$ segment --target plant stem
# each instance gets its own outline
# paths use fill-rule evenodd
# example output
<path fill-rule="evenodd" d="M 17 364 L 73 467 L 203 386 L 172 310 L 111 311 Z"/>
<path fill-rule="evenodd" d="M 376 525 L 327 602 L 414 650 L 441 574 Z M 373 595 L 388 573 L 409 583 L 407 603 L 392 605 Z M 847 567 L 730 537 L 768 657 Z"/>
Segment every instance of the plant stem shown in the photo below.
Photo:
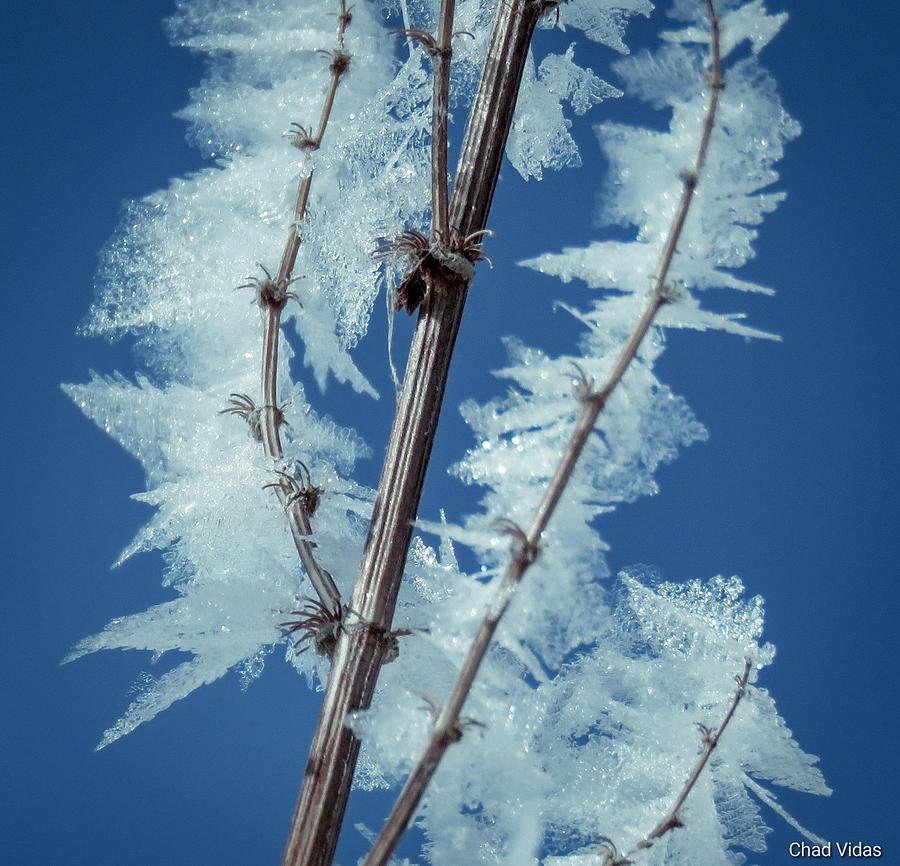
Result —
<path fill-rule="evenodd" d="M 437 244 L 449 245 L 450 237 L 448 201 L 448 115 L 452 50 L 452 31 L 456 0 L 442 0 L 441 6 L 436 49 L 433 54 L 432 155 L 432 241 Z"/>
<path fill-rule="evenodd" d="M 260 411 L 260 427 L 263 449 L 266 456 L 279 461 L 283 456 L 283 447 L 280 436 L 280 417 L 277 392 L 277 377 L 280 331 L 281 308 L 269 305 L 263 308 L 264 323 L 261 379 L 262 405 Z"/>
<path fill-rule="evenodd" d="M 264 326 L 261 381 L 262 403 L 260 410 L 260 430 L 265 456 L 279 462 L 284 455 L 280 434 L 282 416 L 277 393 L 277 379 L 281 316 L 284 304 L 269 303 L 263 306 Z M 340 593 L 330 573 L 317 563 L 310 538 L 311 532 L 310 517 L 299 499 L 290 500 L 289 491 L 280 484 L 272 485 L 287 515 L 292 537 L 300 559 L 321 602 L 329 610 L 341 610 Z M 344 51 L 344 36 L 351 19 L 344 0 L 340 0 L 340 12 L 338 16 L 338 49 L 332 53 L 331 74 L 315 138 L 305 147 L 306 151 L 318 149 L 327 128 L 338 86 L 348 67 L 350 57 Z M 291 226 L 274 283 L 284 291 L 290 285 L 301 243 L 299 225 L 306 216 L 312 178 L 311 172 L 299 181 Z"/>
<path fill-rule="evenodd" d="M 331 73 L 316 134 L 305 149 L 311 151 L 317 150 L 320 146 L 329 122 L 338 86 L 348 67 L 339 60 L 340 57 L 350 57 L 344 53 L 344 36 L 352 17 L 346 6 L 346 0 L 340 0 L 340 7 L 338 33 L 338 49 L 332 54 L 333 60 L 330 69 Z M 301 242 L 301 238 L 298 226 L 306 215 L 312 177 L 311 173 L 300 181 L 294 207 L 294 218 L 279 268 L 278 279 L 288 283 L 291 279 Z"/>
<path fill-rule="evenodd" d="M 737 679 L 738 686 L 723 719 L 717 728 L 712 730 L 702 728 L 704 735 L 704 747 L 689 775 L 669 811 L 647 835 L 633 848 L 625 854 L 619 855 L 611 847 L 601 866 L 627 866 L 640 851 L 648 849 L 658 840 L 674 829 L 683 826 L 680 814 L 683 805 L 694 788 L 719 741 L 745 694 L 753 664 L 751 659 L 746 659 L 742 674 Z"/>
<path fill-rule="evenodd" d="M 495 596 L 481 623 L 448 699 L 436 720 L 430 741 L 408 778 L 378 838 L 364 861 L 362 866 L 384 866 L 402 836 L 447 748 L 461 737 L 460 714 L 497 627 L 507 609 L 523 576 L 538 554 L 541 538 L 565 490 L 597 420 L 636 355 L 645 336 L 660 309 L 671 298 L 666 279 L 690 206 L 705 159 L 722 85 L 720 64 L 718 20 L 712 0 L 707 0 L 711 26 L 712 69 L 709 87 L 710 95 L 703 130 L 692 170 L 682 174 L 682 195 L 666 240 L 655 276 L 652 297 L 601 389 L 593 391 L 589 382 L 582 382 L 584 392 L 580 396 L 582 410 L 563 456 L 542 498 L 527 534 L 513 527 L 512 532 L 516 537 L 513 554 L 501 579 Z"/>
<path fill-rule="evenodd" d="M 362 621 L 339 635 L 324 700 L 282 861 L 285 866 L 329 866 L 333 860 L 358 756 L 360 742 L 345 725 L 348 713 L 370 706 L 391 622 L 439 416 L 451 358 L 467 294 L 468 283 L 450 270 L 440 269 L 422 304 L 377 493 L 363 560 L 350 605 Z M 545 6 L 530 0 L 509 0 L 498 5 L 482 77 L 469 120 L 449 210 L 449 223 L 462 238 L 484 228 L 494 191 L 532 34 Z"/>
<path fill-rule="evenodd" d="M 316 593 L 323 605 L 330 611 L 341 611 L 341 596 L 332 576 L 326 569 L 319 564 L 313 553 L 313 543 L 309 540 L 312 535 L 310 516 L 299 498 L 289 502 L 284 490 L 279 486 L 276 491 L 285 511 L 298 552 L 298 554 Z"/>

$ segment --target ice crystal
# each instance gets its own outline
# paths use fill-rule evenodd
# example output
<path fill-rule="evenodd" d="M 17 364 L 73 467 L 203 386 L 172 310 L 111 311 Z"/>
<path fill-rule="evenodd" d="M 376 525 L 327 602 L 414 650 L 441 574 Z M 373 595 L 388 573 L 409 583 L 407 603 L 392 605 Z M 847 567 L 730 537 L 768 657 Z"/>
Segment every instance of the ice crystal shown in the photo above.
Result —
<path fill-rule="evenodd" d="M 664 348 L 663 328 L 721 329 L 741 336 L 768 337 L 740 318 L 703 309 L 692 291 L 720 286 L 745 291 L 768 291 L 729 273 L 752 256 L 753 227 L 782 197 L 768 191 L 784 142 L 798 133 L 753 54 L 726 69 L 728 84 L 708 160 L 671 275 L 679 288 L 604 411 L 543 540 L 541 556 L 528 572 L 466 705 L 466 713 L 489 722 L 487 729 L 473 729 L 442 763 L 419 816 L 435 865 L 460 862 L 522 864 L 545 852 L 544 866 L 599 863 L 598 836 L 612 839 L 623 852 L 637 843 L 670 808 L 701 747 L 695 723 L 719 724 L 746 658 L 754 660 L 752 683 L 773 657 L 772 645 L 762 642 L 763 599 L 746 597 L 738 577 L 671 584 L 634 570 L 609 583 L 595 519 L 606 510 L 656 491 L 655 469 L 707 434 L 683 401 L 658 379 L 653 366 Z M 427 582 L 429 632 L 417 638 L 414 663 L 399 659 L 372 710 L 353 721 L 386 780 L 404 776 L 424 739 L 425 712 L 417 691 L 444 694 L 491 596 L 491 585 L 508 558 L 508 539 L 491 526 L 501 517 L 526 526 L 564 448 L 579 410 L 572 388 L 580 378 L 602 384 L 646 304 L 647 292 L 678 199 L 680 170 L 692 162 L 706 108 L 704 70 L 708 40 L 688 38 L 703 27 L 696 2 L 683 38 L 671 33 L 663 49 L 618 62 L 625 90 L 673 112 L 669 134 L 608 124 L 597 129 L 611 166 L 603 214 L 607 222 L 636 227 L 634 242 L 598 241 L 586 249 L 545 255 L 524 263 L 567 280 L 578 277 L 600 292 L 586 311 L 563 305 L 586 328 L 578 351 L 557 358 L 510 338 L 508 366 L 497 373 L 511 385 L 504 397 L 462 404 L 477 443 L 452 471 L 464 481 L 484 487 L 482 510 L 457 524 L 419 522 L 419 528 L 469 549 L 482 567 L 473 574 L 452 574 L 421 549 L 414 559 L 429 571 L 427 581 L 414 577 L 403 590 L 411 622 Z M 829 793 L 814 761 L 795 744 L 766 691 L 754 685 L 682 814 L 686 827 L 654 847 L 646 862 L 722 864 L 739 862 L 737 850 L 764 851 L 767 828 L 759 802 L 784 815 L 765 782 L 818 794 Z M 757 50 L 781 20 L 753 3 L 728 11 L 730 48 L 745 39 Z M 568 57 L 549 59 L 565 69 Z"/>
<path fill-rule="evenodd" d="M 251 293 L 233 288 L 276 261 L 290 232 L 301 233 L 295 288 L 303 307 L 286 307 L 283 324 L 302 338 L 304 360 L 320 389 L 332 380 L 375 395 L 349 353 L 364 334 L 383 277 L 371 253 L 376 239 L 423 226 L 429 206 L 430 60 L 420 46 L 393 41 L 378 19 L 385 10 L 405 27 L 434 28 L 437 4 L 429 1 L 356 5 L 346 44 L 353 56 L 320 150 L 300 155 L 281 135 L 294 122 L 309 126 L 318 117 L 329 72 L 321 53 L 334 39 L 335 17 L 319 2 L 182 0 L 169 26 L 175 40 L 209 56 L 208 73 L 181 116 L 215 164 L 131 206 L 102 260 L 98 298 L 84 330 L 110 337 L 135 335 L 150 375 L 99 377 L 65 389 L 84 412 L 143 464 L 148 488 L 134 497 L 156 509 L 118 560 L 156 549 L 165 553 L 168 601 L 119 619 L 74 646 L 70 659 L 101 649 L 128 648 L 189 655 L 158 676 L 140 676 L 131 705 L 100 741 L 105 747 L 194 690 L 234 669 L 246 689 L 283 635 L 279 626 L 309 593 L 279 504 L 263 486 L 300 460 L 324 492 L 313 522 L 317 557 L 347 596 L 361 556 L 374 493 L 353 480 L 354 463 L 368 451 L 360 436 L 314 411 L 313 398 L 290 378 L 291 347 L 283 344 L 278 393 L 285 400 L 284 463 L 268 461 L 239 417 L 220 414 L 234 395 L 253 395 L 259 373 L 260 315 Z M 763 637 L 763 604 L 734 577 L 672 584 L 635 569 L 610 578 L 597 517 L 656 490 L 656 469 L 707 434 L 690 408 L 655 375 L 666 328 L 718 329 L 744 336 L 768 336 L 740 319 L 700 307 L 699 292 L 713 287 L 767 291 L 730 273 L 751 258 L 756 226 L 783 196 L 769 190 L 785 143 L 798 133 L 756 56 L 784 20 L 754 0 L 723 3 L 723 55 L 748 42 L 750 54 L 728 65 L 717 127 L 670 278 L 678 289 L 607 405 L 480 672 L 464 711 L 474 723 L 442 763 L 417 818 L 428 840 L 422 855 L 431 863 L 582 865 L 599 861 L 603 836 L 627 851 L 668 811 L 701 747 L 695 724 L 718 725 L 746 658 L 754 660 L 750 690 L 682 814 L 686 827 L 651 849 L 648 863 L 739 863 L 738 849 L 764 851 L 767 830 L 759 803 L 785 816 L 767 785 L 828 793 L 814 759 L 801 751 L 756 677 L 774 657 Z M 451 471 L 484 491 L 480 509 L 457 523 L 420 519 L 400 593 L 395 626 L 409 631 L 397 661 L 383 669 L 373 707 L 347 720 L 363 741 L 358 786 L 394 786 L 412 766 L 428 736 L 434 705 L 450 689 L 510 552 L 498 518 L 526 525 L 564 449 L 579 409 L 572 385 L 604 382 L 639 316 L 679 196 L 679 171 L 692 162 L 706 109 L 707 35 L 702 2 L 678 0 L 664 47 L 616 62 L 622 92 L 576 63 L 575 48 L 528 62 L 507 156 L 523 177 L 597 158 L 577 152 L 563 102 L 577 115 L 624 91 L 672 114 L 668 132 L 604 123 L 596 130 L 610 167 L 602 214 L 607 223 L 633 228 L 633 241 L 599 239 L 585 248 L 540 255 L 523 264 L 598 291 L 584 310 L 561 304 L 584 328 L 580 344 L 558 358 L 510 337 L 505 396 L 461 406 L 476 443 Z M 624 21 L 653 8 L 647 0 L 569 0 L 544 24 L 578 31 L 624 54 Z M 460 2 L 456 26 L 472 33 L 454 44 L 452 106 L 468 105 L 487 43 L 492 5 L 482 0 Z M 312 685 L 326 675 L 326 661 L 287 649 L 288 658 Z M 305 219 L 291 223 L 297 181 L 314 174 Z"/>

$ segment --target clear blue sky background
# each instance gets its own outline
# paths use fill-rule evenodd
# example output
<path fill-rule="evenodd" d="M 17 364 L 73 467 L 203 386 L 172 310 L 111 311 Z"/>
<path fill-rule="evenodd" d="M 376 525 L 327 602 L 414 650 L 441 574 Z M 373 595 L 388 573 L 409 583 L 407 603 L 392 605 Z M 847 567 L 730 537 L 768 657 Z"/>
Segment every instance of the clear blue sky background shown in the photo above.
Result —
<path fill-rule="evenodd" d="M 58 667 L 70 645 L 114 617 L 163 600 L 158 558 L 145 556 L 113 574 L 107 568 L 148 514 L 127 497 L 143 487 L 140 468 L 63 398 L 58 382 L 85 380 L 88 370 L 133 370 L 127 344 L 113 347 L 73 335 L 90 302 L 97 252 L 116 227 L 123 200 L 143 196 L 202 163 L 172 116 L 201 74 L 198 60 L 167 45 L 159 21 L 171 10 L 168 0 L 14 3 L 6 7 L 3 39 L 3 281 L 7 294 L 1 344 L 5 372 L 2 524 L 5 566 L 0 613 L 3 688 L 0 862 L 12 866 L 239 866 L 276 863 L 296 794 L 318 701 L 275 653 L 261 679 L 244 695 L 233 676 L 207 688 L 99 755 L 92 751 L 103 729 L 123 712 L 132 680 L 150 661 L 139 653 L 106 654 Z M 661 370 L 707 425 L 712 437 L 660 472 L 662 493 L 603 519 L 612 568 L 648 562 L 672 580 L 734 572 L 768 600 L 768 636 L 780 655 L 764 678 L 801 745 L 821 758 L 833 798 L 783 797 L 798 817 L 823 836 L 884 845 L 886 863 L 900 863 L 896 815 L 898 476 L 897 203 L 896 37 L 900 16 L 893 2 L 771 1 L 793 17 L 765 55 L 789 109 L 805 127 L 781 168 L 789 200 L 767 222 L 747 276 L 779 289 L 776 299 L 739 298 L 755 324 L 783 334 L 783 344 L 747 344 L 719 335 L 673 334 Z M 596 177 L 568 172 L 525 186 L 507 166 L 492 220 L 496 269 L 479 275 L 464 325 L 424 509 L 462 511 L 474 498 L 440 471 L 471 441 L 454 408 L 464 396 L 486 396 L 494 386 L 483 372 L 503 362 L 497 335 L 517 331 L 561 350 L 576 334 L 571 322 L 549 316 L 549 300 L 565 293 L 558 284 L 512 267 L 518 258 L 588 240 Z M 389 404 L 355 403 L 336 390 L 327 404 L 338 419 L 353 423 L 365 412 L 376 453 L 387 434 Z M 361 361 L 388 394 L 383 360 L 383 323 L 379 317 Z M 788 864 L 786 843 L 795 836 L 770 815 L 776 834 L 762 864 Z M 520 215 L 563 205 L 564 213 L 535 231 L 523 230 Z M 382 801 L 375 797 L 356 803 L 353 819 L 377 823 Z M 348 865 L 364 846 L 351 830 L 342 848 Z M 600 170 L 587 123 L 578 131 L 587 157 Z M 380 466 L 372 460 L 363 470 L 373 482 Z"/>

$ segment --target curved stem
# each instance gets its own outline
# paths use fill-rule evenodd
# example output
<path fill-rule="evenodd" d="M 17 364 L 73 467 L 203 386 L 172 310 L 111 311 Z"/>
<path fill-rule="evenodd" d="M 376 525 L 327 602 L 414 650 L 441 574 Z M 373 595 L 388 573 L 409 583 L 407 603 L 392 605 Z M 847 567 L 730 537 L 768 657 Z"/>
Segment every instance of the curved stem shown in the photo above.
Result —
<path fill-rule="evenodd" d="M 264 322 L 261 385 L 260 429 L 265 456 L 278 462 L 284 455 L 280 434 L 282 419 L 277 390 L 278 362 L 282 305 L 268 304 L 263 308 Z M 293 540 L 302 564 L 321 602 L 329 610 L 340 609 L 340 594 L 330 573 L 318 564 L 314 554 L 309 516 L 298 502 L 287 504 L 287 494 L 278 484 L 274 489 L 286 511 Z M 292 279 L 301 241 L 299 226 L 306 216 L 312 180 L 311 172 L 299 181 L 290 230 L 281 258 L 275 284 L 286 290 Z M 338 48 L 332 55 L 331 73 L 317 132 L 310 149 L 318 149 L 328 125 L 338 86 L 348 67 L 349 56 L 344 53 L 344 36 L 351 19 L 345 0 L 340 0 L 338 20 Z"/>
<path fill-rule="evenodd" d="M 311 540 L 312 532 L 310 517 L 299 498 L 290 502 L 282 487 L 277 487 L 276 492 L 285 510 L 286 515 L 300 560 L 319 599 L 325 608 L 330 611 L 341 611 L 341 596 L 332 576 L 325 568 L 320 565 L 313 552 L 314 545 Z"/>
<path fill-rule="evenodd" d="M 747 658 L 742 674 L 737 678 L 737 689 L 719 726 L 712 730 L 702 728 L 704 735 L 704 747 L 670 809 L 651 831 L 633 848 L 623 855 L 616 854 L 615 849 L 610 849 L 601 866 L 627 866 L 639 852 L 653 846 L 655 842 L 674 829 L 684 825 L 680 817 L 681 809 L 696 785 L 722 735 L 732 719 L 739 704 L 745 695 L 753 662 Z"/>
<path fill-rule="evenodd" d="M 262 404 L 260 414 L 260 427 L 264 452 L 267 457 L 277 460 L 283 458 L 283 448 L 280 437 L 280 415 L 278 407 L 277 378 L 281 310 L 273 305 L 263 308 L 264 319 L 261 386 L 262 392 Z"/>

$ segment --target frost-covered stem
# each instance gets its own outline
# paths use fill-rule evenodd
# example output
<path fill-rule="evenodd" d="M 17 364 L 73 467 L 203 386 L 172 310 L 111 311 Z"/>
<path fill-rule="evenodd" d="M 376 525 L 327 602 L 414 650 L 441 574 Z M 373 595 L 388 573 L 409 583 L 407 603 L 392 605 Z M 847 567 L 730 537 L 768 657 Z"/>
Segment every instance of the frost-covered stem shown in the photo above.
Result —
<path fill-rule="evenodd" d="M 450 242 L 449 216 L 448 175 L 448 117 L 452 48 L 452 31 L 456 0 L 442 0 L 439 19 L 436 49 L 433 53 L 432 141 L 431 145 L 432 163 L 432 242 L 445 245 Z"/>
<path fill-rule="evenodd" d="M 620 855 L 616 853 L 614 848 L 610 848 L 601 866 L 627 866 L 638 853 L 653 846 L 655 842 L 672 830 L 683 826 L 680 814 L 682 807 L 695 786 L 726 728 L 729 724 L 745 694 L 753 664 L 752 660 L 747 658 L 741 675 L 737 678 L 737 689 L 721 722 L 717 728 L 710 730 L 701 725 L 704 741 L 704 747 L 670 809 L 654 828 L 633 848 L 625 854 Z"/>
<path fill-rule="evenodd" d="M 299 497 L 290 502 L 289 496 L 280 485 L 276 490 L 279 499 L 283 505 L 298 552 L 299 557 L 318 597 L 328 611 L 341 611 L 341 596 L 331 574 L 319 564 L 313 553 L 312 531 L 309 514 Z"/>
<path fill-rule="evenodd" d="M 453 198 L 450 204 L 450 226 L 463 238 L 485 228 L 514 112 L 525 63 L 534 29 L 540 17 L 556 4 L 550 0 L 504 0 L 498 6 L 479 87 L 470 115 L 454 184 Z"/>
<path fill-rule="evenodd" d="M 701 138 L 692 170 L 682 173 L 682 195 L 660 258 L 651 299 L 604 384 L 599 390 L 592 390 L 592 384 L 582 379 L 581 403 L 582 411 L 562 458 L 543 496 L 527 533 L 510 524 L 506 528 L 514 538 L 513 553 L 501 579 L 495 596 L 481 623 L 448 699 L 435 722 L 429 743 L 407 780 L 378 838 L 362 866 L 385 866 L 413 815 L 447 748 L 462 736 L 461 712 L 497 627 L 526 571 L 539 553 L 541 538 L 570 480 L 576 465 L 599 416 L 633 360 L 658 311 L 670 299 L 671 293 L 666 286 L 666 279 L 689 209 L 706 154 L 722 87 L 720 62 L 718 18 L 712 0 L 707 0 L 711 27 L 711 56 L 710 95 Z"/>
<path fill-rule="evenodd" d="M 263 389 L 264 403 L 262 416 L 263 436 L 267 456 L 280 460 L 283 455 L 278 429 L 276 384 L 277 379 L 278 342 L 280 330 L 280 309 L 270 312 L 266 322 L 266 344 L 263 359 Z M 338 47 L 332 54 L 331 73 L 316 134 L 312 139 L 304 144 L 304 150 L 313 151 L 319 148 L 327 128 L 339 83 L 349 67 L 349 56 L 344 49 L 344 36 L 351 19 L 345 0 L 340 0 L 340 11 L 338 17 Z M 306 216 L 312 178 L 311 172 L 299 181 L 290 232 L 282 255 L 276 280 L 277 285 L 286 286 L 291 282 L 301 243 L 300 224 Z"/>
<path fill-rule="evenodd" d="M 262 399 L 259 422 L 264 454 L 275 461 L 281 460 L 284 452 L 280 436 L 280 427 L 283 419 L 277 393 L 278 361 L 281 315 L 284 306 L 283 302 L 263 304 L 264 326 L 261 381 Z M 298 497 L 291 501 L 288 492 L 280 485 L 275 485 L 274 489 L 287 515 L 292 536 L 300 559 L 319 599 L 328 610 L 340 610 L 340 593 L 330 573 L 319 565 L 313 553 L 309 515 Z M 305 149 L 314 150 L 320 146 L 328 124 L 338 86 L 349 65 L 349 57 L 344 50 L 344 35 L 351 18 L 346 6 L 346 0 L 340 0 L 337 49 L 332 53 L 331 74 L 316 135 Z M 293 273 L 301 242 L 299 226 L 306 214 L 312 179 L 311 172 L 299 181 L 291 227 L 274 283 L 283 293 L 293 280 Z"/>
<path fill-rule="evenodd" d="M 377 493 L 360 571 L 350 605 L 362 622 L 339 634 L 319 721 L 282 861 L 285 866 L 327 866 L 332 862 L 356 765 L 360 742 L 345 725 L 348 713 L 369 706 L 382 661 L 385 634 L 389 632 L 444 393 L 450 361 L 467 294 L 468 282 L 447 269 L 436 271 L 431 289 L 422 304 Z M 529 0 L 499 3 L 481 80 L 469 120 L 449 210 L 451 227 L 463 238 L 484 228 L 493 196 L 534 27 L 547 5 Z"/>
<path fill-rule="evenodd" d="M 491 606 L 480 625 L 449 698 L 437 718 L 428 745 L 411 772 L 382 830 L 361 866 L 383 866 L 388 862 L 416 809 L 424 792 L 448 747 L 460 739 L 464 729 L 460 719 L 461 710 L 502 616 L 513 594 L 513 588 L 527 568 L 526 562 L 531 556 L 523 545 L 520 555 L 514 557 Z"/>
<path fill-rule="evenodd" d="M 299 181 L 297 195 L 295 199 L 294 214 L 288 238 L 279 268 L 278 279 L 283 280 L 290 280 L 292 275 L 301 244 L 300 225 L 306 214 L 312 179 L 311 173 Z"/>
<path fill-rule="evenodd" d="M 338 47 L 332 54 L 331 73 L 316 134 L 309 142 L 304 145 L 304 149 L 312 152 L 320 147 L 329 122 L 338 86 L 349 65 L 349 57 L 344 48 L 344 35 L 353 17 L 346 7 L 346 0 L 340 0 L 340 10 L 338 16 Z M 306 214 L 312 178 L 311 173 L 300 180 L 294 208 L 294 214 L 290 233 L 282 257 L 279 269 L 278 278 L 286 282 L 291 280 L 301 242 L 299 226 Z"/>
<path fill-rule="evenodd" d="M 282 408 L 277 403 L 277 371 L 281 313 L 287 297 L 277 300 L 272 295 L 280 291 L 283 295 L 289 282 L 276 284 L 269 281 L 262 284 L 260 295 L 264 319 L 262 374 L 263 405 L 259 409 L 259 434 L 266 456 L 278 462 L 284 456 L 279 431 L 283 418 Z M 314 555 L 309 517 L 303 497 L 294 495 L 294 483 L 280 472 L 279 481 L 267 486 L 273 487 L 286 513 L 291 534 L 300 559 L 321 602 L 329 610 L 341 610 L 340 594 L 329 572 L 318 564 Z"/>
<path fill-rule="evenodd" d="M 262 405 L 260 412 L 260 428 L 264 453 L 269 458 L 280 460 L 283 456 L 283 448 L 280 437 L 281 420 L 277 396 L 277 377 L 280 331 L 281 307 L 271 304 L 263 308 L 264 323 L 261 379 Z"/>

